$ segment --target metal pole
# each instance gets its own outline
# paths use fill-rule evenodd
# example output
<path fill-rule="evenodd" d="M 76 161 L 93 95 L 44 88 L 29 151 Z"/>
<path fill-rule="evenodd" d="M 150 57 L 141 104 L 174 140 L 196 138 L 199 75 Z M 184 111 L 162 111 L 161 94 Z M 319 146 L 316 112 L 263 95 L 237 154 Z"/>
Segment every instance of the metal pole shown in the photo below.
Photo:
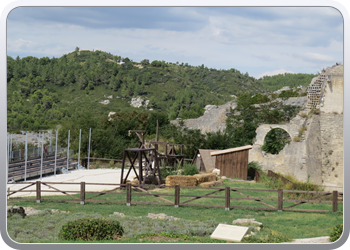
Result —
<path fill-rule="evenodd" d="M 67 170 L 68 172 L 69 162 L 69 147 L 70 133 L 70 129 L 68 132 L 68 136 L 67 151 Z"/>
<path fill-rule="evenodd" d="M 157 122 L 156 126 L 157 124 L 156 129 L 156 140 L 158 143 L 159 135 L 159 123 L 157 118 Z"/>
<path fill-rule="evenodd" d="M 10 160 L 12 161 L 13 156 L 11 155 L 13 155 L 12 148 L 12 134 L 9 136 L 11 136 L 10 145 Z"/>
<path fill-rule="evenodd" d="M 50 132 L 50 144 L 49 155 L 52 151 L 52 129 Z"/>
<path fill-rule="evenodd" d="M 90 145 L 91 141 L 91 127 L 90 129 L 89 136 L 89 140 L 88 155 L 88 168 L 89 170 L 89 166 L 90 152 L 90 147 L 91 143 Z"/>
<path fill-rule="evenodd" d="M 56 168 L 57 154 L 57 140 L 58 132 L 56 129 L 56 138 L 55 153 L 55 157 L 54 172 L 54 176 L 56 176 Z"/>
<path fill-rule="evenodd" d="M 40 156 L 40 137 L 41 133 L 39 131 L 38 138 L 38 156 Z"/>
<path fill-rule="evenodd" d="M 25 168 L 24 177 L 24 181 L 26 181 L 26 177 L 27 165 L 27 161 L 28 155 L 27 157 L 27 152 L 28 146 L 27 148 L 27 143 L 28 137 L 26 132 L 25 148 Z"/>
<path fill-rule="evenodd" d="M 10 135 L 8 135 L 8 141 L 7 145 L 8 143 L 7 148 L 8 149 L 7 156 L 7 180 L 6 180 L 8 183 L 8 179 L 9 165 L 9 145 L 10 147 L 9 143 L 10 139 Z"/>
<path fill-rule="evenodd" d="M 77 167 L 79 171 L 80 156 L 80 152 L 81 138 L 81 130 L 80 128 L 79 137 L 79 144 L 78 159 L 78 164 Z"/>
<path fill-rule="evenodd" d="M 42 143 L 41 147 L 42 145 L 41 152 L 41 158 L 40 173 L 40 181 L 42 178 L 42 169 L 43 157 L 43 153 L 44 139 L 44 134 L 42 134 Z"/>

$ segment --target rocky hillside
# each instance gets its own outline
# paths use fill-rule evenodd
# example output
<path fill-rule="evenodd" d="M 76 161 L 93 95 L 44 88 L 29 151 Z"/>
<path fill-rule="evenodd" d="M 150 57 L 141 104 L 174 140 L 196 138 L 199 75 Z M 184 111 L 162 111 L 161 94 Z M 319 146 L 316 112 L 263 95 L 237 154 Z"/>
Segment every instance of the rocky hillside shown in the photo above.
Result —
<path fill-rule="evenodd" d="M 229 114 L 234 111 L 237 105 L 234 101 L 230 101 L 225 104 L 220 106 L 212 105 L 206 105 L 204 115 L 198 118 L 194 119 L 187 119 L 183 120 L 185 127 L 192 129 L 200 129 L 201 133 L 204 134 L 208 132 L 224 131 L 226 127 L 226 120 Z M 283 99 L 279 98 L 275 99 L 274 102 L 279 101 L 286 105 L 299 106 L 302 110 L 306 108 L 307 102 L 307 96 L 301 97 L 291 97 L 287 99 Z M 179 120 L 174 120 L 170 122 L 173 124 L 179 124 Z M 255 104 L 254 106 L 259 109 L 260 104 Z M 287 88 L 283 88 L 283 90 L 289 89 L 288 86 Z M 277 91 L 277 93 L 281 93 L 281 91 Z"/>

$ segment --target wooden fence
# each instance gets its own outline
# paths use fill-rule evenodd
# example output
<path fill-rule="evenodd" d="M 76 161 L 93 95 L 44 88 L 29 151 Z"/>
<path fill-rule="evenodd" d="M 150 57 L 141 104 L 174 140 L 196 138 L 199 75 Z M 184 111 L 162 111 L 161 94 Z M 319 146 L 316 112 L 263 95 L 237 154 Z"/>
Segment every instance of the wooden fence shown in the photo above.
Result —
<path fill-rule="evenodd" d="M 83 205 L 87 202 L 112 203 L 126 203 L 127 207 L 133 204 L 173 205 L 176 207 L 183 206 L 222 207 L 228 210 L 233 208 L 242 209 L 275 210 L 280 211 L 325 212 L 344 212 L 337 209 L 339 204 L 343 204 L 343 201 L 339 201 L 338 197 L 344 194 L 337 191 L 330 192 L 322 191 L 308 191 L 290 190 L 252 189 L 226 187 L 216 188 L 192 187 L 181 187 L 182 189 L 210 190 L 209 193 L 202 195 L 187 195 L 181 194 L 179 185 L 171 186 L 160 185 L 155 187 L 161 188 L 165 188 L 171 192 L 171 189 L 174 188 L 174 193 L 151 193 L 151 189 L 147 190 L 150 185 L 132 185 L 131 183 L 121 184 L 95 183 L 88 183 L 82 182 L 78 183 L 46 182 L 37 181 L 35 182 L 22 182 L 17 184 L 29 184 L 18 190 L 8 190 L 8 197 L 19 192 L 35 192 L 35 198 L 16 198 L 16 200 L 35 200 L 39 203 L 46 200 L 61 201 L 76 201 Z M 332 210 L 298 209 L 291 208 L 306 203 L 332 203 Z M 264 192 L 277 192 L 277 199 L 253 197 L 244 193 L 245 191 Z M 310 199 L 284 199 L 283 193 L 316 194 L 319 196 Z M 114 192 L 113 195 L 125 195 L 124 200 L 96 200 L 94 199 L 117 190 L 124 190 L 124 192 Z M 248 200 L 255 201 L 262 204 L 266 207 L 238 206 L 232 204 L 234 200 Z M 117 186 L 109 191 L 86 191 L 86 185 L 94 185 Z M 54 199 L 42 197 L 42 192 L 62 193 L 74 199 Z M 159 199 L 164 203 L 156 202 L 132 201 L 132 198 L 135 196 L 152 196 Z M 218 199 L 217 205 L 201 204 L 187 204 L 196 200 L 205 198 Z M 80 185 L 80 191 L 72 191 L 60 190 L 51 185 Z M 269 204 L 263 201 L 277 201 L 277 206 Z M 327 200 L 317 199 L 332 195 L 332 200 Z M 284 206 L 284 202 L 296 202 L 294 205 Z M 231 192 L 240 195 L 244 197 L 231 197 Z M 52 190 L 41 190 L 42 185 L 49 187 Z M 224 196 L 211 196 L 220 192 L 224 192 Z M 185 197 L 192 198 L 185 201 L 180 202 L 181 197 Z M 35 186 L 35 190 L 27 190 L 27 188 Z M 80 194 L 80 197 L 73 196 L 71 193 Z M 97 195 L 86 198 L 89 193 Z M 167 199 L 163 197 L 174 197 L 171 199 Z"/>

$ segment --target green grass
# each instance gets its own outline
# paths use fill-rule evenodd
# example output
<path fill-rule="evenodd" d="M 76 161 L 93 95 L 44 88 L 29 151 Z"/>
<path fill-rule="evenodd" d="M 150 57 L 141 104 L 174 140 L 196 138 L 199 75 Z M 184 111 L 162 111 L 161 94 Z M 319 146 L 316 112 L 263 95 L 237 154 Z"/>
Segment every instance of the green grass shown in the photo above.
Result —
<path fill-rule="evenodd" d="M 79 201 L 48 201 L 44 198 L 73 199 L 67 196 L 42 196 L 43 200 L 40 204 L 35 201 L 21 201 L 15 198 L 8 199 L 8 204 L 34 208 L 42 210 L 49 209 L 57 209 L 71 212 L 67 214 L 47 214 L 44 223 L 36 222 L 40 217 L 29 216 L 24 219 L 30 228 L 35 228 L 43 233 L 51 230 L 52 236 L 42 237 L 32 236 L 28 238 L 21 238 L 22 232 L 19 234 L 16 224 L 21 218 L 8 220 L 8 227 L 11 237 L 19 238 L 21 242 L 37 240 L 41 242 L 48 240 L 52 242 L 58 242 L 55 235 L 59 229 L 55 227 L 49 230 L 47 225 L 48 221 L 56 221 L 65 222 L 80 216 L 99 216 L 107 218 L 114 212 L 124 213 L 126 217 L 117 218 L 124 226 L 126 236 L 118 242 L 139 242 L 134 236 L 149 232 L 152 227 L 152 233 L 158 234 L 163 232 L 175 234 L 182 233 L 195 237 L 200 237 L 199 242 L 208 242 L 210 235 L 219 223 L 231 224 L 233 220 L 240 218 L 253 218 L 257 221 L 262 222 L 267 231 L 260 233 L 265 240 L 269 239 L 266 235 L 271 235 L 270 230 L 279 233 L 272 239 L 281 237 L 300 238 L 327 236 L 332 228 L 343 221 L 343 213 L 324 213 L 282 211 L 282 212 L 260 209 L 232 209 L 228 212 L 222 207 L 199 207 L 181 206 L 176 208 L 172 205 L 168 205 L 157 197 L 136 195 L 136 191 L 132 191 L 132 201 L 159 202 L 160 205 L 132 204 L 126 207 L 125 189 L 112 193 L 101 196 L 94 199 L 107 201 L 118 200 L 123 203 L 98 203 L 86 202 L 85 205 L 80 205 Z M 230 181 L 226 180 L 221 187 L 267 189 L 263 184 L 259 183 Z M 169 216 L 173 216 L 182 219 L 175 222 L 147 219 L 148 213 L 165 213 Z M 332 210 L 332 203 L 318 203 L 316 204 L 304 204 L 294 208 L 300 209 Z M 231 199 L 231 206 L 251 206 L 264 208 L 268 207 L 255 201 Z M 252 197 L 277 198 L 277 192 L 239 191 Z M 180 195 L 203 195 L 215 190 L 180 188 Z M 202 198 L 188 204 L 195 204 L 224 205 L 224 199 Z M 174 194 L 174 188 L 164 188 L 151 191 L 153 193 L 163 193 Z M 184 239 L 180 237 L 176 242 L 196 242 L 195 239 Z M 244 197 L 232 191 L 230 197 Z M 180 197 L 180 203 L 191 198 L 193 197 Z M 277 206 L 277 201 L 265 201 L 266 203 Z M 163 196 L 164 198 L 174 202 L 174 197 Z M 224 191 L 214 194 L 214 196 L 224 196 Z M 284 207 L 295 203 L 291 202 L 284 202 Z M 96 194 L 87 194 L 86 198 L 90 197 Z M 342 211 L 342 204 L 337 207 Z M 150 241 L 155 240 L 151 236 Z M 128 234 L 128 230 L 133 231 Z"/>

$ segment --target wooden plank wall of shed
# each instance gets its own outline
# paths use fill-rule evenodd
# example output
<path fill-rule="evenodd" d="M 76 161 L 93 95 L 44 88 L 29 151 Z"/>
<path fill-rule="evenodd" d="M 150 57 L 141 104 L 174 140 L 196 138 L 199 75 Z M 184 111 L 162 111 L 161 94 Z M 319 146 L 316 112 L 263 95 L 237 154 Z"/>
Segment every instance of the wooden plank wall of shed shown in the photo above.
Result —
<path fill-rule="evenodd" d="M 220 169 L 220 175 L 223 176 L 235 178 L 240 178 L 247 181 L 248 158 L 248 154 L 249 152 L 248 150 L 244 150 L 242 151 L 235 152 L 219 155 L 216 156 L 216 168 Z"/>

